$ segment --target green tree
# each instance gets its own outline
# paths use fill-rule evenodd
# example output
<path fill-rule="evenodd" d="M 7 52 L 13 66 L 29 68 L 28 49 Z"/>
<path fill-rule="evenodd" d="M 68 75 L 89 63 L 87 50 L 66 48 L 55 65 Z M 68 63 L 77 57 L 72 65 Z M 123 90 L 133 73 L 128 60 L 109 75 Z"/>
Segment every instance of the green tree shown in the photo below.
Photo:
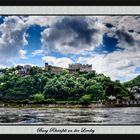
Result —
<path fill-rule="evenodd" d="M 38 93 L 34 95 L 34 100 L 36 103 L 40 103 L 44 101 L 44 95 L 40 93 Z"/>
<path fill-rule="evenodd" d="M 91 95 L 86 95 L 82 96 L 79 100 L 80 100 L 80 104 L 85 107 L 89 107 L 87 106 L 90 105 L 91 101 Z"/>
<path fill-rule="evenodd" d="M 31 67 L 31 69 L 29 70 L 29 74 L 32 75 L 39 74 L 37 73 L 42 73 L 42 69 L 40 67 L 35 66 Z"/>

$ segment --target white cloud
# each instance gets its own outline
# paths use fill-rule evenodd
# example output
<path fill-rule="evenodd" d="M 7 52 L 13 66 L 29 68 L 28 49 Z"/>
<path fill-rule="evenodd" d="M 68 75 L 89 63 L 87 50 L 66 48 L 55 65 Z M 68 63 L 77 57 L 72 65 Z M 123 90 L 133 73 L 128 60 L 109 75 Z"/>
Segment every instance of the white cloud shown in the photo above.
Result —
<path fill-rule="evenodd" d="M 29 57 L 26 56 L 27 50 L 21 50 L 23 49 L 19 50 L 19 57 L 22 59 L 27 59 Z"/>
<path fill-rule="evenodd" d="M 57 21 L 59 20 L 56 18 L 60 18 L 56 16 L 27 16 L 29 17 L 25 17 L 23 18 L 27 25 L 30 26 L 34 25 L 45 26 L 49 26 L 56 22 Z"/>
<path fill-rule="evenodd" d="M 45 56 L 41 58 L 43 59 L 42 60 L 45 62 L 47 62 L 52 65 L 65 68 L 68 68 L 68 64 L 73 63 L 73 62 L 70 58 L 64 57 L 58 58 L 51 56 Z"/>
<path fill-rule="evenodd" d="M 24 23 L 19 17 L 15 16 L 8 16 L 10 17 L 5 17 L 4 20 L 3 24 L 0 25 L 0 35 L 1 33 L 0 40 L 0 61 L 1 65 L 8 66 L 13 64 L 15 59 L 19 58 L 24 56 L 26 52 L 23 50 L 22 50 L 24 46 L 28 44 L 27 40 L 26 39 L 26 35 L 25 30 L 26 32 L 26 27 Z"/>
<path fill-rule="evenodd" d="M 43 50 L 39 49 L 41 50 L 36 50 L 32 52 L 32 54 L 33 56 L 38 55 L 42 55 L 43 54 Z"/>

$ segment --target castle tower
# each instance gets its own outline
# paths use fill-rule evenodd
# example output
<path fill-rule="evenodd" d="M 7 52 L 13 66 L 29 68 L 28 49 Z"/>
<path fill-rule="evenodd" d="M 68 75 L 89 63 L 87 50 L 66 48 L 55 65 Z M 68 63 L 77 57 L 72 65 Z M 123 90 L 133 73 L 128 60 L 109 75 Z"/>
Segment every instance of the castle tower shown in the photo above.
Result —
<path fill-rule="evenodd" d="M 45 63 L 45 70 L 48 70 L 48 63 Z"/>

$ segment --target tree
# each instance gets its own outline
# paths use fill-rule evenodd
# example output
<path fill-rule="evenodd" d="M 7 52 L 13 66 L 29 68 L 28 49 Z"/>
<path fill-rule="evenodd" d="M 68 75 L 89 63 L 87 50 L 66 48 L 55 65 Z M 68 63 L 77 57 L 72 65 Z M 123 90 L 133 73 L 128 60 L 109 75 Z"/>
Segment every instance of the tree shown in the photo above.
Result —
<path fill-rule="evenodd" d="M 50 98 L 52 99 L 47 99 L 46 102 L 48 104 L 56 104 L 56 102 L 54 98 Z"/>
<path fill-rule="evenodd" d="M 39 74 L 37 73 L 42 73 L 42 69 L 40 67 L 35 66 L 31 67 L 31 69 L 29 70 L 29 74 L 32 75 Z"/>
<path fill-rule="evenodd" d="M 40 93 L 38 93 L 34 95 L 34 101 L 37 103 L 42 103 L 40 102 L 44 101 L 44 95 Z"/>
<path fill-rule="evenodd" d="M 91 101 L 91 95 L 85 95 L 81 97 L 80 100 L 80 104 L 82 104 L 82 106 L 88 107 L 86 106 L 90 105 Z"/>
<path fill-rule="evenodd" d="M 69 74 L 69 71 L 66 69 L 64 69 L 62 74 L 64 75 Z"/>
<path fill-rule="evenodd" d="M 96 76 L 96 72 L 95 71 L 85 74 L 84 75 L 85 78 L 90 79 L 94 78 Z"/>

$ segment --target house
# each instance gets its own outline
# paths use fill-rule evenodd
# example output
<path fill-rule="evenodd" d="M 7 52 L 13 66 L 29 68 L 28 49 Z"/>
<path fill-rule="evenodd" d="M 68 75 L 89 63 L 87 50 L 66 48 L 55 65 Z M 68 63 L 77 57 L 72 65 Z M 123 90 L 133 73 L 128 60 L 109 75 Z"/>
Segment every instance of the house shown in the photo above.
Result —
<path fill-rule="evenodd" d="M 109 98 L 107 99 L 112 100 L 116 100 L 116 97 L 112 95 L 111 95 L 107 97 Z"/>
<path fill-rule="evenodd" d="M 134 96 L 136 100 L 140 100 L 140 94 L 136 93 L 135 95 L 134 93 Z"/>
<path fill-rule="evenodd" d="M 135 86 L 131 88 L 128 88 L 129 91 L 135 93 L 140 93 L 140 87 L 139 86 Z"/>

